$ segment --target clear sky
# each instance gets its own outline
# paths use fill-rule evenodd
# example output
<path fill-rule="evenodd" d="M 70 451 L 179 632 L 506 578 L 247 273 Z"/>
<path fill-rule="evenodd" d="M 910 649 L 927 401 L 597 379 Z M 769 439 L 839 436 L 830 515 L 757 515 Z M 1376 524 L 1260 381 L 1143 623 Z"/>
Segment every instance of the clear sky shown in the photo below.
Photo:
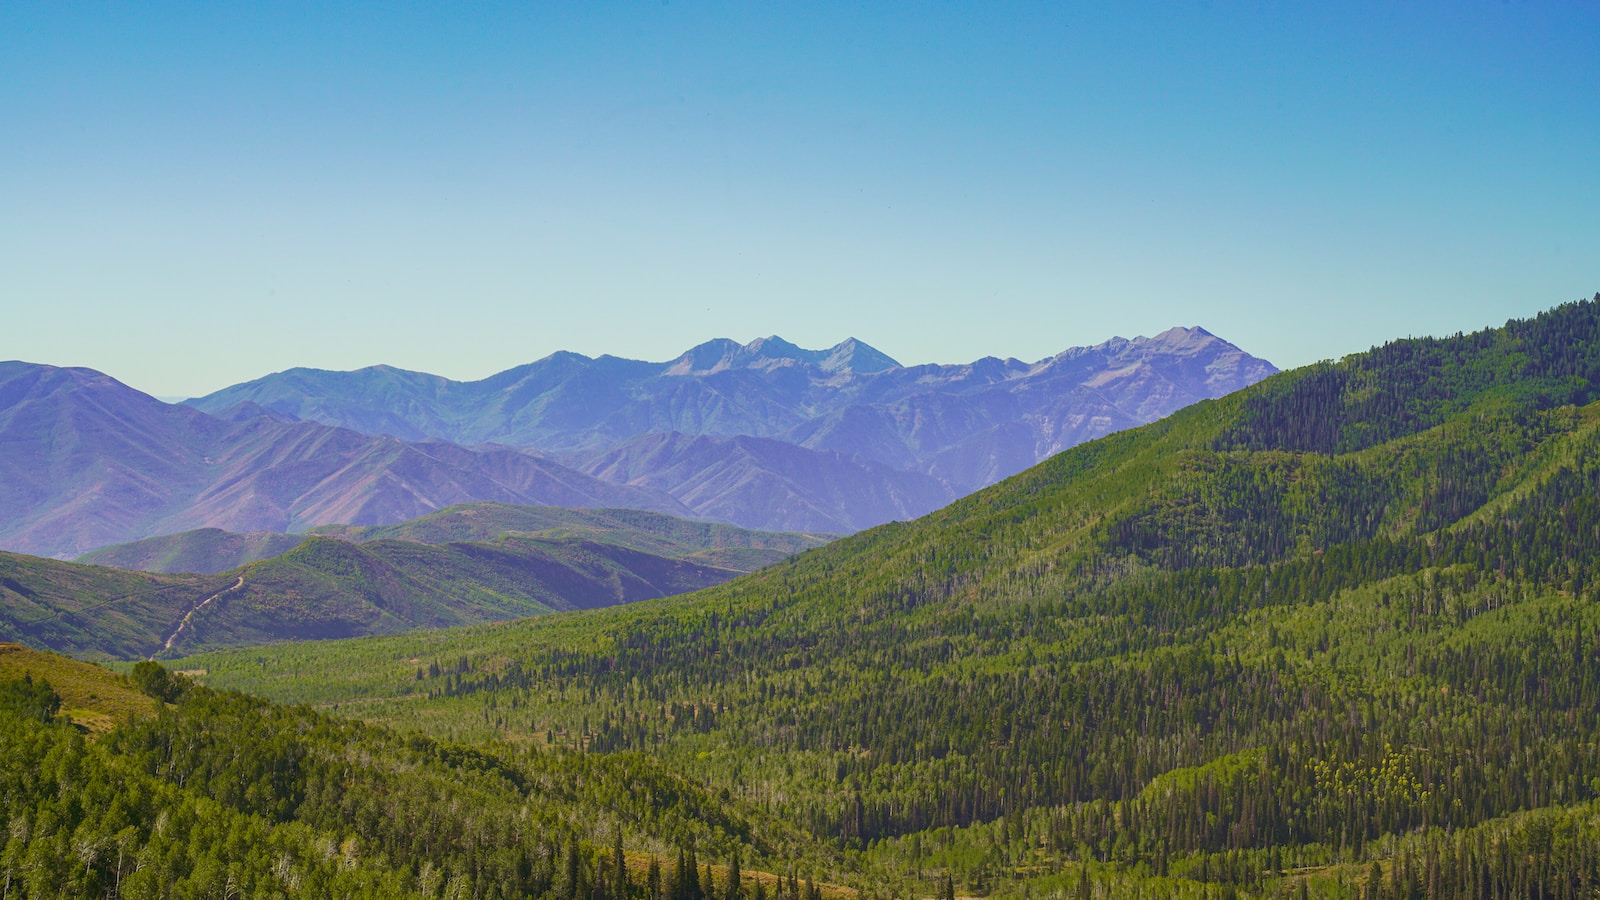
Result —
<path fill-rule="evenodd" d="M 296 365 L 343 369 L 382 363 L 473 379 L 562 349 L 662 360 L 711 337 L 780 336 L 812 348 L 855 336 L 908 363 L 965 361 L 990 354 L 1036 360 L 1070 346 L 1196 323 L 1286 367 L 1364 349 L 1389 338 L 1493 325 L 1600 291 L 1600 5 L 1545 2 L 786 3 L 40 3 L 0 2 L 0 357 L 97 368 L 156 395 L 193 395 Z"/>

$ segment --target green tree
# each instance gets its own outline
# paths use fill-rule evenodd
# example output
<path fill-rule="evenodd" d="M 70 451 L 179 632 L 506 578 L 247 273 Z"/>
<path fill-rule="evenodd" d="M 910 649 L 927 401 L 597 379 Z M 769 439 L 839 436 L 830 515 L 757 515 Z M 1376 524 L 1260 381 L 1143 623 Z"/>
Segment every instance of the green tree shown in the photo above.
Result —
<path fill-rule="evenodd" d="M 614 827 L 612 854 L 611 881 L 618 896 L 623 898 L 627 893 L 627 888 L 629 884 L 620 826 Z"/>
<path fill-rule="evenodd" d="M 8 707 L 18 715 L 45 723 L 51 721 L 59 711 L 61 702 L 59 696 L 52 688 L 48 680 L 40 679 L 37 683 L 28 672 L 22 678 L 0 683 L 0 706 Z"/>
<path fill-rule="evenodd" d="M 735 848 L 728 867 L 726 888 L 724 896 L 726 900 L 741 900 L 742 890 L 739 849 Z"/>
<path fill-rule="evenodd" d="M 134 666 L 131 675 L 135 685 L 139 690 L 147 695 L 164 702 L 174 702 L 181 696 L 187 681 L 180 676 L 175 676 L 164 667 L 152 660 L 142 660 Z"/>

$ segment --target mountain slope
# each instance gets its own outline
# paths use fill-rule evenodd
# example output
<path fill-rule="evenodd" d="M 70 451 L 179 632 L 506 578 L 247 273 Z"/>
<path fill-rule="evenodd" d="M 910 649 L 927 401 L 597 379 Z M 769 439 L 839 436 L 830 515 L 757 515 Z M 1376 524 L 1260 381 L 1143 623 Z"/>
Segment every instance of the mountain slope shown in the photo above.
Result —
<path fill-rule="evenodd" d="M 989 358 L 968 365 L 904 367 L 855 338 L 821 351 L 805 350 L 774 336 L 743 345 L 727 340 L 709 341 L 664 364 L 562 353 L 470 384 L 380 366 L 347 373 L 295 368 L 187 402 L 217 414 L 247 402 L 296 418 L 415 440 L 429 437 L 470 445 L 492 442 L 558 452 L 594 454 L 653 433 L 780 439 L 889 466 L 937 475 L 966 490 L 987 484 L 1075 443 L 1160 417 L 1199 399 L 1227 394 L 1277 370 L 1201 329 L 1178 328 L 1152 338 L 1120 339 L 1069 351 L 1035 364 Z"/>
<path fill-rule="evenodd" d="M 663 557 L 683 559 L 743 573 L 827 542 L 831 535 L 752 531 L 718 523 L 690 521 L 640 510 L 534 507 L 484 502 L 460 505 L 405 522 L 379 526 L 322 525 L 296 535 L 268 532 L 237 534 L 216 529 L 202 529 L 110 546 L 81 556 L 75 562 L 118 568 L 170 573 L 219 573 L 252 562 L 282 555 L 313 534 L 358 543 L 386 540 L 431 544 L 492 541 L 512 535 L 552 541 L 589 540 Z"/>
<path fill-rule="evenodd" d="M 1074 449 L 915 522 L 883 526 L 703 593 L 589 615 L 430 635 L 428 647 L 466 657 L 444 702 L 437 682 L 404 683 L 401 660 L 421 649 L 414 638 L 320 648 L 300 665 L 350 674 L 340 689 L 232 654 L 201 658 L 210 681 L 294 699 L 366 698 L 361 714 L 504 735 L 479 723 L 494 707 L 516 702 L 536 729 L 582 737 L 596 753 L 643 749 L 736 795 L 754 798 L 892 872 L 952 871 L 965 888 L 1011 896 L 1072 890 L 1093 895 L 1282 896 L 1299 888 L 1335 897 L 1576 894 L 1600 876 L 1600 861 L 1586 853 L 1600 781 L 1600 371 L 1600 296 L 1500 328 L 1452 338 L 1397 341 L 1368 353 L 1280 375 L 1252 389 Z M 944 889 L 909 873 L 912 890 Z"/>
<path fill-rule="evenodd" d="M 542 613 L 626 603 L 704 588 L 826 542 L 821 536 L 754 532 L 723 525 L 685 521 L 638 510 L 572 510 L 483 503 L 453 508 L 394 526 L 333 526 L 307 535 L 236 535 L 214 530 L 186 533 L 105 549 L 89 556 L 100 561 L 195 562 L 217 574 L 156 575 L 0 553 L 0 637 L 65 652 L 126 658 L 297 639 L 326 639 L 504 620 Z M 266 559 L 222 570 L 211 562 L 246 552 L 266 552 L 287 541 Z"/>
<path fill-rule="evenodd" d="M 106 896 L 432 898 L 439 897 L 643 896 L 667 877 L 683 884 L 688 866 L 671 860 L 673 850 L 698 852 L 695 880 L 711 875 L 727 885 L 743 859 L 743 891 L 780 883 L 772 872 L 831 865 L 840 855 L 753 805 L 722 797 L 644 757 L 595 759 L 555 747 L 533 755 L 502 747 L 475 747 L 331 719 L 308 709 L 278 707 L 243 695 L 216 693 L 163 674 L 167 704 L 131 690 L 148 668 L 132 678 L 0 643 L 0 783 L 6 790 L 0 822 L 9 844 L 0 861 L 0 883 L 7 898 L 94 898 Z M 82 701 L 105 710 L 126 710 L 90 741 L 77 728 Z M 855 892 L 833 888 L 826 900 L 848 900 Z"/>
<path fill-rule="evenodd" d="M 305 535 L 293 535 L 277 532 L 253 532 L 241 534 L 214 528 L 204 528 L 104 547 L 78 557 L 74 562 L 89 565 L 168 574 L 183 573 L 217 574 L 253 562 L 278 556 L 305 540 Z"/>
<path fill-rule="evenodd" d="M 550 542 L 516 537 L 488 543 L 455 543 L 437 546 L 389 540 L 357 545 L 329 538 L 310 537 L 289 552 L 239 570 L 240 585 L 194 619 L 173 649 L 382 634 L 523 617 L 549 611 L 591 608 L 695 590 L 727 580 L 734 572 L 587 541 Z"/>
<path fill-rule="evenodd" d="M 576 468 L 603 481 L 662 490 L 701 516 L 767 530 L 792 529 L 823 532 L 852 532 L 892 519 L 910 519 L 950 502 L 957 494 L 943 481 L 913 472 L 903 472 L 831 451 L 811 450 L 780 441 L 748 437 L 720 438 L 654 433 L 585 459 L 573 457 Z"/>
<path fill-rule="evenodd" d="M 37 648 L 75 654 L 128 658 L 155 653 L 190 609 L 234 583 L 227 575 L 209 576 L 160 575 L 73 564 L 0 551 L 0 640 L 16 641 Z"/>
<path fill-rule="evenodd" d="M 410 521 L 386 526 L 321 526 L 311 533 L 357 542 L 397 540 L 429 544 L 492 540 L 513 535 L 550 540 L 583 539 L 671 557 L 685 558 L 710 551 L 723 550 L 771 551 L 785 556 L 820 546 L 834 537 L 826 534 L 759 531 L 714 522 L 692 521 L 636 509 L 574 509 L 478 503 L 454 507 Z"/>
<path fill-rule="evenodd" d="M 1149 339 L 1114 339 L 1093 347 L 1075 348 L 1031 366 L 991 359 L 961 367 L 917 367 L 915 380 L 874 392 L 874 399 L 833 411 L 783 433 L 782 438 L 812 448 L 838 451 L 944 478 L 963 494 L 999 481 L 1071 446 L 1155 420 L 1202 399 L 1218 397 L 1257 382 L 1277 369 L 1200 329 L 1175 328 Z"/>
<path fill-rule="evenodd" d="M 715 565 L 718 557 L 674 558 L 577 538 L 546 539 L 512 536 L 489 542 L 457 542 L 434 546 L 390 539 L 358 544 L 310 535 L 282 555 L 217 574 L 153 575 L 0 552 L 0 638 L 60 652 L 130 658 L 201 648 L 378 634 L 510 619 L 557 610 L 589 608 L 691 591 L 725 581 L 739 572 Z"/>
<path fill-rule="evenodd" d="M 451 505 L 478 500 L 572 506 L 628 506 L 681 515 L 690 511 L 660 492 L 602 482 L 548 460 L 506 449 L 468 450 L 439 442 L 407 443 L 314 424 L 257 416 L 230 421 L 163 403 L 93 371 L 8 362 L 0 366 L 0 547 L 41 554 L 71 556 L 118 542 L 207 526 L 236 531 L 291 531 L 328 523 L 375 524 L 403 521 Z"/>
<path fill-rule="evenodd" d="M 132 717 L 147 717 L 155 712 L 156 702 L 152 697 L 139 693 L 125 678 L 99 666 L 28 648 L 14 643 L 0 642 L 0 684 L 24 678 L 47 682 L 60 699 L 59 716 L 92 734 L 102 734 Z"/>

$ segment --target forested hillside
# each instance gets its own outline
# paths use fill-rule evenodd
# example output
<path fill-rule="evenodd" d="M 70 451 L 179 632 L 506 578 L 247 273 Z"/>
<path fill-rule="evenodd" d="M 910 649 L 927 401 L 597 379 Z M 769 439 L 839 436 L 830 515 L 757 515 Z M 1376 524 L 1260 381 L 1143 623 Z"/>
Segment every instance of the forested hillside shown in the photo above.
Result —
<path fill-rule="evenodd" d="M 184 662 L 207 681 L 462 739 L 492 738 L 517 746 L 582 748 L 600 760 L 643 753 L 823 839 L 863 868 L 862 881 L 890 893 L 1110 896 L 1580 897 L 1600 881 L 1600 368 L 1600 295 L 1503 328 L 1449 338 L 1412 340 L 1274 377 L 1253 388 L 1078 448 L 916 522 L 883 526 L 699 594 L 597 613 L 377 640 L 213 655 Z"/>
<path fill-rule="evenodd" d="M 703 889 L 707 877 L 728 886 L 741 857 L 745 863 L 744 891 L 755 893 L 754 865 L 768 867 L 762 895 L 797 896 L 804 875 L 838 861 L 799 831 L 738 801 L 717 797 L 640 754 L 587 755 L 568 751 L 462 745 L 413 736 L 196 687 L 148 662 L 133 670 L 144 697 L 125 678 L 103 670 L 0 643 L 0 868 L 0 895 L 7 897 L 475 897 L 574 896 L 662 900 L 686 892 L 692 858 L 706 863 L 693 873 L 696 900 L 723 896 Z M 86 714 L 119 713 L 120 725 L 88 740 L 74 724 Z M 98 710 L 67 710 L 51 678 L 65 679 Z"/>

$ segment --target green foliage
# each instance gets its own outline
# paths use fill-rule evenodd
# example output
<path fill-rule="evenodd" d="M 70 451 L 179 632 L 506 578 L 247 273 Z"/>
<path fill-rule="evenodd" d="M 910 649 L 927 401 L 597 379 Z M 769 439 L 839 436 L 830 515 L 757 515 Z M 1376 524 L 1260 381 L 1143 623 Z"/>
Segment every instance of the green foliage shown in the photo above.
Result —
<path fill-rule="evenodd" d="M 22 678 L 0 681 L 0 707 L 18 716 L 46 723 L 51 721 L 60 710 L 61 699 L 47 680 L 34 681 L 30 674 Z"/>
<path fill-rule="evenodd" d="M 1320 364 L 1280 375 L 1247 392 L 1244 415 L 1226 429 L 1216 445 L 1249 450 L 1278 449 L 1332 454 L 1360 450 L 1424 431 L 1493 398 L 1524 408 L 1548 409 L 1565 405 L 1585 405 L 1600 399 L 1600 302 L 1582 301 L 1566 304 L 1528 320 L 1508 322 L 1505 327 L 1442 339 L 1426 338 L 1397 341 L 1334 364 Z"/>
<path fill-rule="evenodd" d="M 10 837 L 0 854 L 0 891 L 21 897 L 178 896 L 436 896 L 458 893 L 483 897 L 644 898 L 645 884 L 622 863 L 622 834 L 649 852 L 688 842 L 724 856 L 743 851 L 770 861 L 817 861 L 822 852 L 802 835 L 749 809 L 725 802 L 642 757 L 533 754 L 500 746 L 466 746 L 410 736 L 196 687 L 153 716 L 126 722 L 94 744 L 41 711 L 49 687 L 25 679 L 0 684 L 0 833 Z M 610 842 L 609 867 L 597 850 Z"/>
<path fill-rule="evenodd" d="M 174 702 L 179 699 L 188 686 L 187 680 L 170 672 L 158 663 L 146 660 L 139 662 L 132 667 L 130 676 L 136 687 L 147 696 L 163 702 Z"/>

